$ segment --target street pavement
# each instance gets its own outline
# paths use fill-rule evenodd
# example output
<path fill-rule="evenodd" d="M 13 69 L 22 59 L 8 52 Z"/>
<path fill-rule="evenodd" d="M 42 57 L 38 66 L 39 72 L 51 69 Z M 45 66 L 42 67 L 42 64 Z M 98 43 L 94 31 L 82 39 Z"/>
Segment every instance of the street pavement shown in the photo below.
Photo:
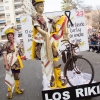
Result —
<path fill-rule="evenodd" d="M 35 60 L 36 61 L 29 60 L 27 61 L 23 61 L 24 65 L 24 69 L 21 70 L 20 78 L 21 80 L 21 86 L 19 86 L 25 89 L 25 90 L 24 94 L 20 95 L 19 95 L 15 93 L 14 94 L 12 99 L 10 100 L 42 100 L 42 77 L 41 66 L 40 62 Z M 83 56 L 89 60 L 93 65 L 94 67 L 95 75 L 94 80 L 100 82 L 100 54 L 97 54 L 93 52 L 82 52 Z M 5 71 L 3 61 L 1 57 L 0 59 L 0 100 L 7 100 L 6 95 L 7 91 L 7 87 L 5 83 L 4 84 L 5 75 Z M 100 97 L 94 97 L 96 98 L 92 98 L 91 100 L 100 100 Z M 62 63 L 61 60 L 60 63 Z M 62 68 L 63 70 L 63 65 Z"/>

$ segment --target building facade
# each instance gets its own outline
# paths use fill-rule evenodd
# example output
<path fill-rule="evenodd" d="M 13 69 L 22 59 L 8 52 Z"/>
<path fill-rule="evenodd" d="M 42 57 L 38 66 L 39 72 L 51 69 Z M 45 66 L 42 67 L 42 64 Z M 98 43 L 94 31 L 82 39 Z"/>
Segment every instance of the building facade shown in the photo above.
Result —
<path fill-rule="evenodd" d="M 31 14 L 33 9 L 33 7 L 31 3 L 31 0 L 0 0 L 0 39 L 2 40 L 6 39 L 6 37 L 2 32 L 2 31 L 5 26 L 5 24 L 9 24 L 7 25 L 11 24 L 15 25 L 17 28 L 18 30 L 19 28 L 19 37 L 23 36 L 22 35 L 21 31 L 20 16 L 26 13 Z"/>

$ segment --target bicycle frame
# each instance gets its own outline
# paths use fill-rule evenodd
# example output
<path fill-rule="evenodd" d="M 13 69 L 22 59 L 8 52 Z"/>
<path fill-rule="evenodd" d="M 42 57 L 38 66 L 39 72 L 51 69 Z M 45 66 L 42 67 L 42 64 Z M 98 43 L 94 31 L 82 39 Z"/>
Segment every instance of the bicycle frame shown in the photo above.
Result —
<path fill-rule="evenodd" d="M 76 65 L 75 62 L 78 56 L 77 55 L 75 55 L 75 49 L 76 47 L 79 47 L 71 43 L 68 41 L 69 44 L 68 45 L 67 44 L 65 50 L 62 51 L 67 52 L 67 55 L 66 56 L 67 56 L 67 61 L 65 63 L 66 63 L 71 60 L 72 63 L 71 64 L 70 66 L 71 66 L 71 68 L 73 68 L 73 66 L 76 72 L 78 72 L 78 69 L 76 68 Z M 79 57 L 83 57 L 79 55 Z M 68 45 L 70 46 L 68 47 Z M 74 65 L 73 65 L 74 64 Z M 74 65 L 75 65 L 75 66 Z"/>

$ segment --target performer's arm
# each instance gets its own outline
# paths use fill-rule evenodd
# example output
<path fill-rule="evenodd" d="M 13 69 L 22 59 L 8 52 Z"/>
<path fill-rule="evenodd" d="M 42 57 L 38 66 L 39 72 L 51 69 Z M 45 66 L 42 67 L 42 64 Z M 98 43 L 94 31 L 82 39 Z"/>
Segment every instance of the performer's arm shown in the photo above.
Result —
<path fill-rule="evenodd" d="M 4 63 L 7 67 L 8 65 L 7 58 L 7 54 L 5 53 L 3 53 Z"/>
<path fill-rule="evenodd" d="M 36 26 L 37 31 L 43 36 L 46 36 L 47 32 L 43 30 L 38 26 Z"/>
<path fill-rule="evenodd" d="M 33 17 L 33 21 L 32 19 L 33 25 L 42 36 L 46 36 L 47 32 L 42 29 L 41 29 L 40 25 L 35 17 Z"/>
<path fill-rule="evenodd" d="M 8 66 L 7 55 L 6 45 L 4 44 L 2 49 L 3 51 L 1 52 L 3 52 L 4 64 L 6 68 L 6 70 L 8 70 L 9 72 L 10 67 Z"/>

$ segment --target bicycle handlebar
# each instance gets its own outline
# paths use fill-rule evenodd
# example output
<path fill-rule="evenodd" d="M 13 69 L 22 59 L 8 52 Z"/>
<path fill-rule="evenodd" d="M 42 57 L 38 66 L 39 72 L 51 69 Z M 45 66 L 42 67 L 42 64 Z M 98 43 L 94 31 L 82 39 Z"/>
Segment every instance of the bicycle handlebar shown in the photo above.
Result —
<path fill-rule="evenodd" d="M 61 42 L 68 41 L 69 43 L 69 40 L 63 39 L 65 40 L 61 40 Z"/>

